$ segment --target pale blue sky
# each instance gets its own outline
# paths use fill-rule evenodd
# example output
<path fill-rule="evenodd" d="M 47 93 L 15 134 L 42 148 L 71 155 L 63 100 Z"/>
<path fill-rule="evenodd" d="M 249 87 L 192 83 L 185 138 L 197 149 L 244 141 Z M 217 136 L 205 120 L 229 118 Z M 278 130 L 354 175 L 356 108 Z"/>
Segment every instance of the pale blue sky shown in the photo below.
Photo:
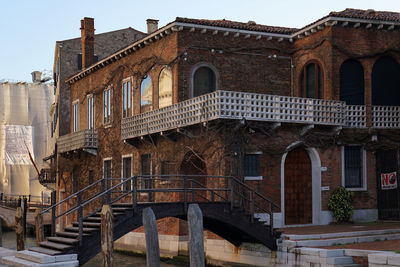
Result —
<path fill-rule="evenodd" d="M 348 7 L 364 9 L 370 9 L 400 12 L 400 0 L 335 0 L 331 1 L 323 0 L 278 0 L 274 1 L 266 0 L 202 0 L 198 1 L 166 0 L 161 1 L 157 0 L 140 1 L 132 0 L 71 0 L 67 1 L 47 0 L 0 0 L 1 13 L 0 18 L 0 79 L 10 79 L 26 81 L 31 81 L 30 73 L 34 70 L 52 70 L 55 41 L 80 37 L 80 19 L 86 16 L 95 18 L 96 33 L 100 33 L 130 27 L 146 32 L 146 18 L 160 19 L 159 26 L 163 26 L 178 16 L 182 17 L 212 19 L 227 19 L 245 22 L 252 20 L 258 23 L 267 25 L 293 27 L 302 27 L 326 15 L 331 11 L 340 11 Z"/>

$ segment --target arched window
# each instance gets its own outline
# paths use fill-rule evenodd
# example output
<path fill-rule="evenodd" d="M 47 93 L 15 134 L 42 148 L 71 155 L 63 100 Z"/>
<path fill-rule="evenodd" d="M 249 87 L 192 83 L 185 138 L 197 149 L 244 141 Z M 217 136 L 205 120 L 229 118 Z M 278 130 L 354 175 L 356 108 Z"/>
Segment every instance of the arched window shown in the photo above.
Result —
<path fill-rule="evenodd" d="M 216 76 L 214 71 L 209 67 L 205 66 L 200 66 L 202 67 L 197 68 L 193 76 L 193 88 L 192 97 L 195 97 L 209 93 L 210 93 L 216 90 Z"/>
<path fill-rule="evenodd" d="M 345 102 L 350 105 L 364 105 L 364 71 L 362 65 L 358 61 L 350 59 L 346 61 L 341 65 L 340 72 L 340 100 Z"/>
<path fill-rule="evenodd" d="M 372 74 L 372 105 L 400 106 L 400 66 L 393 57 L 386 56 L 377 60 L 373 67 Z"/>
<path fill-rule="evenodd" d="M 167 106 L 172 105 L 172 72 L 169 68 L 165 68 L 160 72 L 158 88 L 159 90 L 158 94 L 159 100 L 159 108 L 162 108 Z"/>
<path fill-rule="evenodd" d="M 144 112 L 152 110 L 152 106 L 153 88 L 152 81 L 150 77 L 151 76 L 145 75 L 142 80 L 140 88 L 140 102 L 141 112 Z"/>
<path fill-rule="evenodd" d="M 322 98 L 323 84 L 323 77 L 321 68 L 318 63 L 313 62 L 308 64 L 303 68 L 303 69 L 301 73 L 300 80 L 300 96 L 302 97 L 313 98 L 318 98 L 316 99 Z"/>

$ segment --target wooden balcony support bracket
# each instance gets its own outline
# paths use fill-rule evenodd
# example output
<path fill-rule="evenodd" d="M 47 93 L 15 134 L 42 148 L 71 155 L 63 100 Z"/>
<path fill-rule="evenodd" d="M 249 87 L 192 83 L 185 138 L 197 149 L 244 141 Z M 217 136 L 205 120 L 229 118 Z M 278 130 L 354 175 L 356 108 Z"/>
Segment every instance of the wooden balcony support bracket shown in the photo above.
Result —
<path fill-rule="evenodd" d="M 302 127 L 299 133 L 300 136 L 304 136 L 305 135 L 314 128 L 314 124 L 310 124 L 312 125 L 307 125 Z"/>

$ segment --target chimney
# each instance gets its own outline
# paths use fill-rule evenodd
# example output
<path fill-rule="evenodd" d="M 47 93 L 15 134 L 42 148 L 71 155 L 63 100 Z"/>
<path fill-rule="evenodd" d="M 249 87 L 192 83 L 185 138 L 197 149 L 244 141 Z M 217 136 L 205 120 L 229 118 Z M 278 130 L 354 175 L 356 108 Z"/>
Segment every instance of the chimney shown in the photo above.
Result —
<path fill-rule="evenodd" d="M 32 82 L 41 82 L 41 78 L 42 74 L 40 71 L 34 71 L 31 73 L 32 77 Z"/>
<path fill-rule="evenodd" d="M 150 34 L 158 30 L 158 22 L 159 20 L 152 19 L 148 19 L 146 20 L 147 24 L 147 33 Z"/>
<path fill-rule="evenodd" d="M 81 41 L 82 63 L 82 69 L 86 68 L 94 63 L 94 30 L 95 32 L 94 25 L 94 19 L 92 18 L 84 17 L 84 18 L 81 22 Z"/>

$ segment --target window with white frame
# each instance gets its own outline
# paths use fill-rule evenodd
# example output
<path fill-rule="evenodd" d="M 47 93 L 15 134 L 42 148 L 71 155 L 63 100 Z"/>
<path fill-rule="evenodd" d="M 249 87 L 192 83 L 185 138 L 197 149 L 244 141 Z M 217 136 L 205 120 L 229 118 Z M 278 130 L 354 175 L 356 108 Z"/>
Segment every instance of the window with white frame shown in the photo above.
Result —
<path fill-rule="evenodd" d="M 262 177 L 259 172 L 259 158 L 262 153 L 257 151 L 255 152 L 249 152 L 244 155 L 243 166 L 245 180 L 262 180 Z"/>
<path fill-rule="evenodd" d="M 128 156 L 123 156 L 122 159 L 122 180 L 121 182 L 126 179 L 132 177 L 132 156 L 130 155 Z M 122 186 L 122 190 L 125 192 L 127 192 L 132 189 L 131 184 L 132 181 L 126 181 Z"/>
<path fill-rule="evenodd" d="M 87 124 L 88 122 L 87 128 L 90 129 L 94 129 L 94 96 L 92 95 L 88 95 L 87 98 L 87 116 Z"/>
<path fill-rule="evenodd" d="M 72 103 L 73 117 L 73 124 L 72 128 L 73 132 L 77 132 L 79 129 L 79 101 L 77 100 Z"/>
<path fill-rule="evenodd" d="M 122 84 L 122 117 L 124 118 L 128 117 L 132 115 L 132 99 L 131 94 L 132 90 L 131 87 L 132 83 L 130 78 L 125 80 L 124 80 Z"/>
<path fill-rule="evenodd" d="M 342 184 L 346 189 L 351 190 L 367 190 L 366 179 L 366 153 L 362 146 L 356 145 L 350 146 L 342 146 Z"/>
<path fill-rule="evenodd" d="M 111 122 L 111 88 L 107 88 L 109 89 L 104 90 L 104 98 L 103 96 L 104 102 L 104 106 L 103 104 L 104 109 L 103 114 L 104 124 L 112 123 Z"/>

